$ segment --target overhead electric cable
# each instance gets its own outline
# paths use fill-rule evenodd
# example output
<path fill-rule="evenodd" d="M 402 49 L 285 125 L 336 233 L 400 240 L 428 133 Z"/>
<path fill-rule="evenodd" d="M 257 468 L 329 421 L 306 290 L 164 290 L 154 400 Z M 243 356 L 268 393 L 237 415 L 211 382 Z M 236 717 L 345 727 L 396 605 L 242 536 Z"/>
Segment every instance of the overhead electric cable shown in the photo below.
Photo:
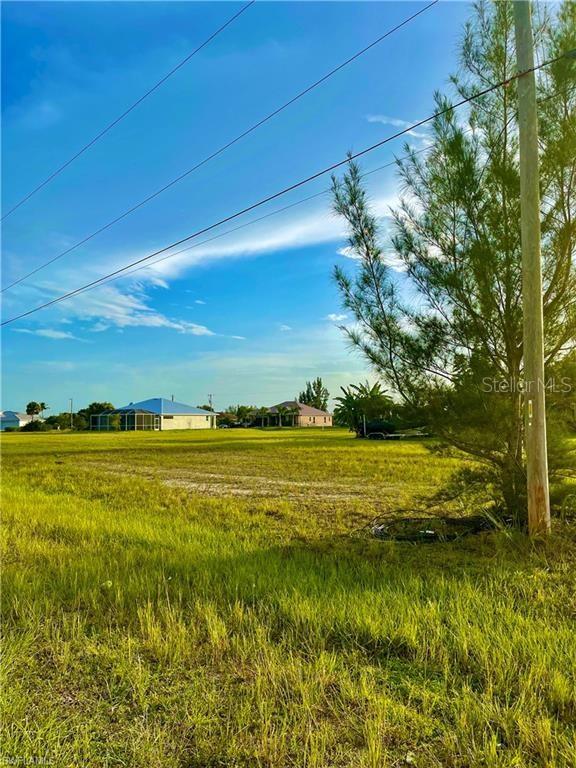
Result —
<path fill-rule="evenodd" d="M 14 287 L 76 249 L 120 221 L 158 196 L 224 152 L 231 147 L 326 81 L 338 72 L 433 6 L 437 4 L 440 0 L 433 0 L 429 4 L 411 15 L 376 39 L 287 101 L 215 151 L 121 214 L 82 239 L 20 278 L 1 289 L 1 293 Z"/>
<path fill-rule="evenodd" d="M 7 211 L 0 219 L 1 222 L 9 216 L 56 177 L 134 110 L 141 103 L 204 48 L 252 5 L 257 1 L 251 0 L 232 16 L 203 42 L 175 66 L 124 111 L 103 129 L 78 151 Z"/>
<path fill-rule="evenodd" d="M 238 231 L 254 225 L 262 221 L 282 213 L 288 210 L 330 193 L 332 188 L 328 187 L 320 191 L 263 215 L 192 245 L 169 254 L 148 264 L 144 264 L 126 272 L 107 279 L 100 285 L 104 285 L 119 280 L 168 260 L 176 256 L 230 235 Z M 434 149 L 437 144 L 431 144 L 419 149 L 410 148 L 410 154 L 399 158 L 364 172 L 359 176 L 362 179 L 393 166 L 414 156 Z M 538 105 L 542 104 L 562 94 L 558 91 L 539 100 Z M 463 135 L 473 132 L 473 128 L 469 127 L 462 131 Z M 488 159 L 486 159 L 482 173 L 484 172 Z"/>
<path fill-rule="evenodd" d="M 501 87 L 506 86 L 529 72 L 536 71 L 557 61 L 568 56 L 573 57 L 575 53 L 572 51 L 544 62 L 529 69 L 511 76 L 455 103 L 441 109 L 426 118 L 416 122 L 370 146 L 355 153 L 350 153 L 347 157 L 288 186 L 217 221 L 198 230 L 193 233 L 111 272 L 104 276 L 88 283 L 16 316 L 4 321 L 0 325 L 4 326 L 9 324 L 76 295 L 88 289 L 99 285 L 111 277 L 124 272 L 132 267 L 146 262 L 153 258 L 218 227 L 309 183 L 339 168 L 436 119 Z"/>
<path fill-rule="evenodd" d="M 124 278 L 137 272 L 154 266 L 181 254 L 222 238 L 272 217 L 280 214 L 288 210 L 323 196 L 331 192 L 331 188 L 325 188 L 325 189 L 277 209 L 237 226 L 187 247 L 170 254 L 148 264 L 144 264 L 129 271 L 110 278 L 104 281 L 102 285 Z M 396 159 L 361 174 L 361 179 L 390 167 L 396 165 L 397 161 Z M 413 154 L 419 154 L 432 149 L 434 144 L 417 150 L 413 150 Z M 409 158 L 407 156 L 397 159 L 401 161 Z M 468 129 L 465 132 L 472 130 Z"/>

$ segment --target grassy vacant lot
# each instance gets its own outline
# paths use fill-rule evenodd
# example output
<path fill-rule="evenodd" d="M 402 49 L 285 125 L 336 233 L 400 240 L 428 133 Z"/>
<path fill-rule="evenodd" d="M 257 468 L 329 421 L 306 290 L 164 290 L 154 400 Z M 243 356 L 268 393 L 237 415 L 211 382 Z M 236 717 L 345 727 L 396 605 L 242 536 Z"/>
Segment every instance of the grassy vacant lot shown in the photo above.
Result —
<path fill-rule="evenodd" d="M 455 544 L 417 545 L 368 541 L 346 535 L 376 513 L 404 506 L 438 489 L 455 467 L 455 461 L 433 457 L 423 444 L 357 442 L 344 431 L 298 432 L 286 429 L 274 432 L 242 431 L 160 434 L 16 434 L 3 437 L 4 630 L 3 761 L 45 760 L 56 766 L 132 766 L 145 768 L 288 767 L 463 767 L 576 766 L 576 543 L 568 528 L 558 529 L 551 543 L 532 547 L 523 539 L 492 535 Z"/>

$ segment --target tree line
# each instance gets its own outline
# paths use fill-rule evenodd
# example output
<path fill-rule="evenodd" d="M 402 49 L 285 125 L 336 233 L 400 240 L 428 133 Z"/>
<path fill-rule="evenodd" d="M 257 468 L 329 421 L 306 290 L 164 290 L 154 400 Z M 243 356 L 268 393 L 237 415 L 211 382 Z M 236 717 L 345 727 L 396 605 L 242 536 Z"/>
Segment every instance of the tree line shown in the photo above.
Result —
<path fill-rule="evenodd" d="M 84 408 L 72 413 L 68 412 L 62 412 L 58 414 L 52 414 L 44 418 L 44 412 L 51 409 L 45 402 L 30 401 L 26 407 L 26 414 L 32 416 L 32 420 L 22 427 L 19 431 L 41 431 L 74 429 L 75 430 L 86 430 L 90 429 L 91 416 L 98 414 L 106 410 L 111 410 L 115 407 L 110 402 L 94 402 Z"/>
<path fill-rule="evenodd" d="M 43 402 L 30 401 L 26 407 L 26 413 L 32 416 L 32 421 L 20 429 L 24 431 L 44 431 L 53 429 L 60 430 L 72 429 L 79 430 L 90 430 L 91 416 L 107 410 L 114 410 L 114 405 L 109 402 L 92 402 L 88 406 L 73 413 L 65 412 L 54 414 L 44 418 L 44 412 L 49 410 L 49 406 Z M 268 408 L 259 406 L 238 404 L 228 406 L 225 410 L 217 414 L 217 423 L 222 426 L 250 425 L 256 423 L 263 423 L 268 413 Z M 321 376 L 311 381 L 307 381 L 303 390 L 296 399 L 300 403 L 310 405 L 321 410 L 327 410 L 330 396 L 328 389 L 324 386 Z M 285 427 L 289 425 L 296 413 L 294 409 L 282 408 L 280 415 L 281 421 Z M 204 404 L 196 406 L 209 411 L 214 411 L 212 404 Z"/>

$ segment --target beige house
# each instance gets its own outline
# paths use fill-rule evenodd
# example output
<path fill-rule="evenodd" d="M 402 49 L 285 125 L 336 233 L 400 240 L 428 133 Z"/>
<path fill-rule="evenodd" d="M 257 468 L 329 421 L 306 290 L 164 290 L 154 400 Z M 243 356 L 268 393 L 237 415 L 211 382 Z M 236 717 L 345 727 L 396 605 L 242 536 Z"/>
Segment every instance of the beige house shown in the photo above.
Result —
<path fill-rule="evenodd" d="M 125 431 L 185 429 L 213 429 L 216 425 L 216 414 L 207 410 L 161 398 L 152 398 L 147 400 L 129 404 L 120 408 L 106 411 L 91 417 L 91 429 L 99 431 Z"/>
<path fill-rule="evenodd" d="M 332 415 L 330 413 L 296 401 L 284 401 L 284 402 L 271 407 L 264 418 L 264 425 L 269 426 L 327 427 L 333 426 Z"/>

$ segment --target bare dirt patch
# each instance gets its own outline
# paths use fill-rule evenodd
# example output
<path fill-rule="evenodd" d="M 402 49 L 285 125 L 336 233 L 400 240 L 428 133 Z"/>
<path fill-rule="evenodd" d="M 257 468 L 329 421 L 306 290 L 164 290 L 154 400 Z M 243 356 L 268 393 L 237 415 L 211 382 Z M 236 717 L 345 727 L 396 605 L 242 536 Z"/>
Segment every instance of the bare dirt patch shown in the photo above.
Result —
<path fill-rule="evenodd" d="M 381 500 L 383 496 L 394 498 L 398 490 L 393 486 L 371 486 L 353 479 L 340 483 L 331 483 L 315 480 L 299 481 L 255 475 L 239 474 L 231 475 L 227 474 L 183 469 L 145 466 L 130 466 L 130 473 L 146 479 L 159 481 L 170 487 L 186 489 L 192 493 L 218 497 L 276 498 L 305 500 L 320 499 L 328 501 L 349 501 L 366 499 Z M 98 468 L 110 474 L 126 474 L 127 468 L 121 465 L 97 462 Z"/>

